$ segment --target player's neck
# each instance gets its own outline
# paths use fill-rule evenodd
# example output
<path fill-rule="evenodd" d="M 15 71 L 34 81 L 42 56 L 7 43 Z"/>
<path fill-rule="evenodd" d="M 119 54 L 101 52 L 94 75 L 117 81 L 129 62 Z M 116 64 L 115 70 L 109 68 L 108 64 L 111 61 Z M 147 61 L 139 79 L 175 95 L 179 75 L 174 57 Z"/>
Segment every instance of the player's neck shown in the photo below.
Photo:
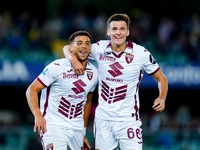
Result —
<path fill-rule="evenodd" d="M 113 46 L 111 46 L 113 51 L 116 52 L 123 52 L 126 48 L 127 46 L 125 42 L 124 44 L 118 45 L 114 44 L 110 44 Z"/>
<path fill-rule="evenodd" d="M 86 69 L 87 61 L 88 60 L 83 60 L 85 61 L 81 61 L 82 65 L 83 65 L 84 69 Z"/>

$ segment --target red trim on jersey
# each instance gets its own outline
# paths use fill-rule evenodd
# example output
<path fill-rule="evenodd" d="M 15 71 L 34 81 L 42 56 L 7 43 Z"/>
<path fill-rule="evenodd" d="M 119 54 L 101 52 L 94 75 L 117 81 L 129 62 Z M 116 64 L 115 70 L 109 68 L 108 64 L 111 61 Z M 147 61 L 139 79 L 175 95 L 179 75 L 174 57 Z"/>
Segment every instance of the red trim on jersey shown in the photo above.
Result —
<path fill-rule="evenodd" d="M 160 71 L 160 67 L 159 67 L 152 73 L 147 75 L 154 75 L 159 69 Z"/>
<path fill-rule="evenodd" d="M 47 89 L 46 97 L 46 101 L 44 105 L 44 107 L 43 118 L 46 114 L 46 110 L 48 106 L 48 103 L 50 91 L 50 85 Z"/>
<path fill-rule="evenodd" d="M 133 44 L 129 38 L 128 41 L 127 47 L 129 48 L 133 48 Z M 111 42 L 107 45 L 106 49 L 107 48 L 111 47 Z"/>
<path fill-rule="evenodd" d="M 61 97 L 62 101 L 60 101 L 58 112 L 59 112 L 65 116 L 70 119 L 75 118 L 83 113 L 83 104 L 85 100 L 84 100 L 77 104 L 73 104 L 71 103 L 63 97 L 62 98 Z"/>
<path fill-rule="evenodd" d="M 134 109 L 135 107 L 135 112 L 136 120 L 138 120 L 139 119 L 138 114 L 139 109 L 137 105 L 137 98 L 136 93 L 134 96 L 135 100 L 135 104 Z M 137 84 L 136 91 L 137 92 L 138 91 L 140 82 L 142 78 L 142 71 L 140 71 L 139 80 Z"/>
<path fill-rule="evenodd" d="M 133 44 L 129 38 L 128 41 L 127 47 L 132 49 L 133 48 Z"/>
<path fill-rule="evenodd" d="M 47 87 L 39 78 L 38 76 L 37 79 L 45 88 Z"/>
<path fill-rule="evenodd" d="M 102 82 L 101 96 L 106 102 L 107 100 L 109 104 L 118 101 L 125 99 L 127 90 L 127 85 L 119 86 L 121 87 L 116 87 L 115 89 L 111 88 L 103 81 Z M 114 91 L 116 92 L 113 92 Z"/>
<path fill-rule="evenodd" d="M 135 111 L 135 115 L 137 121 L 139 119 L 138 114 L 139 108 L 138 110 L 137 101 L 137 97 L 135 93 L 134 97 L 135 99 L 135 107 L 134 105 Z"/>
<path fill-rule="evenodd" d="M 138 91 L 140 82 L 142 78 L 142 69 L 140 72 L 139 78 L 139 82 L 137 84 L 136 93 Z"/>
<path fill-rule="evenodd" d="M 112 53 L 115 57 L 120 58 L 124 52 L 122 52 L 117 55 L 116 53 L 112 52 Z"/>
<path fill-rule="evenodd" d="M 129 38 L 128 40 L 127 47 L 122 53 L 121 55 L 121 53 L 118 55 L 114 57 L 116 57 L 120 58 L 124 51 L 125 52 L 130 53 L 130 55 L 133 51 L 133 44 Z M 112 51 L 111 46 L 111 40 L 110 42 L 106 47 L 105 52 L 104 50 L 104 54 L 106 51 L 109 55 Z M 110 48 L 111 49 L 107 50 L 106 49 Z M 114 52 L 113 54 L 115 55 Z M 131 51 L 130 52 L 130 50 L 131 50 Z M 120 56 L 119 57 L 119 55 L 120 55 Z"/>
<path fill-rule="evenodd" d="M 107 48 L 111 47 L 111 42 L 107 45 L 106 49 Z"/>
<path fill-rule="evenodd" d="M 40 137 L 42 145 L 43 150 L 45 150 L 45 148 L 43 138 L 43 134 L 41 133 Z"/>
<path fill-rule="evenodd" d="M 115 98 L 113 101 L 113 103 L 121 100 L 125 99 L 126 95 L 126 93 L 124 94 L 122 94 L 113 98 Z"/>

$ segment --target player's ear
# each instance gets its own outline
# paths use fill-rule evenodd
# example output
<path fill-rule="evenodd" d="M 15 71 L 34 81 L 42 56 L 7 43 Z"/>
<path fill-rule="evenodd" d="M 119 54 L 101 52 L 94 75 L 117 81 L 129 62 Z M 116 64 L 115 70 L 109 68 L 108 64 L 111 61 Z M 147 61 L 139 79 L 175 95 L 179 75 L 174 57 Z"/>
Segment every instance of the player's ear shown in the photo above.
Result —
<path fill-rule="evenodd" d="M 72 53 L 73 51 L 73 45 L 71 43 L 69 46 L 69 49 Z"/>
<path fill-rule="evenodd" d="M 110 36 L 110 31 L 111 30 L 107 29 L 107 35 Z"/>
<path fill-rule="evenodd" d="M 130 33 L 130 30 L 128 28 L 127 35 L 128 37 Z"/>

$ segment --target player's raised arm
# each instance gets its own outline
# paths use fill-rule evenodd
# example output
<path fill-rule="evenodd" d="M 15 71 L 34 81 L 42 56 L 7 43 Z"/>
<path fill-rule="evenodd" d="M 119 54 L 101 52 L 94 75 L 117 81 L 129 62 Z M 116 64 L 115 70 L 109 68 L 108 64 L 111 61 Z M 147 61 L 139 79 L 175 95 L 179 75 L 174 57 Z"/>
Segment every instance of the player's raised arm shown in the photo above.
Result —
<path fill-rule="evenodd" d="M 40 91 L 45 88 L 36 78 L 33 82 L 28 88 L 26 92 L 27 101 L 30 108 L 35 118 L 35 122 L 34 131 L 35 133 L 37 129 L 39 134 L 40 134 L 41 129 L 43 134 L 47 131 L 46 125 L 46 121 L 42 115 L 40 109 L 39 110 L 38 99 L 38 95 L 39 91 Z"/>
<path fill-rule="evenodd" d="M 79 61 L 72 51 L 72 50 L 69 49 L 71 48 L 70 45 L 67 45 L 63 47 L 63 52 L 66 58 L 70 60 L 74 69 L 75 74 L 78 75 L 84 74 L 84 68 L 80 61 Z"/>
<path fill-rule="evenodd" d="M 158 82 L 159 93 L 159 97 L 155 100 L 153 106 L 154 110 L 161 112 L 162 111 L 165 109 L 165 102 L 167 94 L 168 88 L 168 83 L 166 78 L 163 74 L 161 70 L 159 70 L 153 75 L 154 77 Z"/>

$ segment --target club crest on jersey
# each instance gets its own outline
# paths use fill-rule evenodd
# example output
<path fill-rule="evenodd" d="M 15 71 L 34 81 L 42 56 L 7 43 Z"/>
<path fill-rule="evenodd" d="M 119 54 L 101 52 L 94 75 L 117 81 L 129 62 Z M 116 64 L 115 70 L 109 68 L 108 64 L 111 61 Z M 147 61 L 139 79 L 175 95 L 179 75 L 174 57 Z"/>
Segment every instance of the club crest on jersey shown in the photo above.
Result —
<path fill-rule="evenodd" d="M 128 54 L 126 54 L 125 57 L 125 59 L 128 64 L 131 63 L 134 58 L 134 55 Z"/>
<path fill-rule="evenodd" d="M 47 150 L 54 150 L 54 147 L 52 142 L 50 145 L 49 143 L 46 147 Z"/>
<path fill-rule="evenodd" d="M 89 71 L 87 71 L 87 76 L 90 81 L 93 77 L 93 72 Z"/>

